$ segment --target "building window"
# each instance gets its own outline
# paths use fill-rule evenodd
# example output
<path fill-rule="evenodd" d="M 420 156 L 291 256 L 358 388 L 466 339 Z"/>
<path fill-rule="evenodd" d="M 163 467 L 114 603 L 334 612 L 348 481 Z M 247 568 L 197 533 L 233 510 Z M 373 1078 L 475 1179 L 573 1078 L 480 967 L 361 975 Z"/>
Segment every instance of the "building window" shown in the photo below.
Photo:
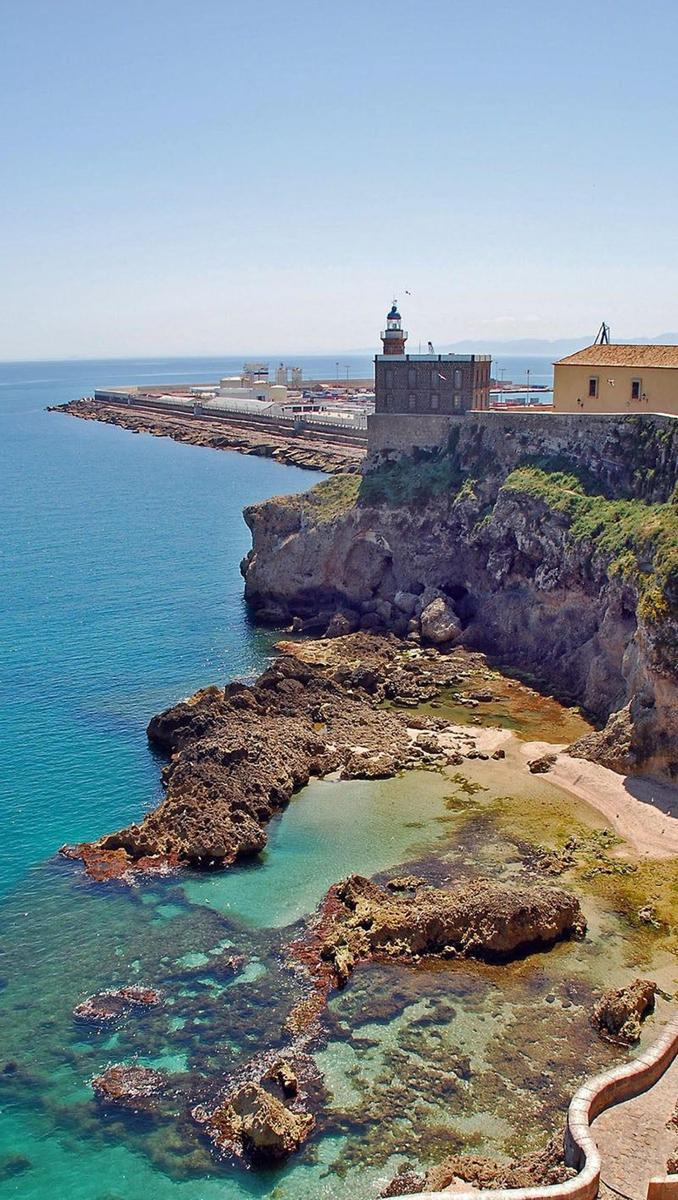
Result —
<path fill-rule="evenodd" d="M 453 400 L 453 406 L 455 411 L 461 411 L 461 394 L 455 394 Z"/>
<path fill-rule="evenodd" d="M 439 409 L 439 396 L 436 394 L 431 394 L 431 400 L 430 404 L 431 406 L 431 410 L 436 411 Z"/>
<path fill-rule="evenodd" d="M 389 368 L 386 371 L 386 386 L 390 388 L 393 386 L 393 370 Z"/>
<path fill-rule="evenodd" d="M 386 399 L 386 411 L 393 411 L 393 398 L 392 394 L 387 394 Z"/>
<path fill-rule="evenodd" d="M 588 385 L 588 394 L 590 398 L 598 398 L 598 377 L 590 377 Z"/>
<path fill-rule="evenodd" d="M 416 396 L 411 394 L 409 397 L 409 407 L 410 411 L 416 411 Z"/>
<path fill-rule="evenodd" d="M 454 371 L 454 388 L 459 390 L 462 386 L 462 372 L 460 368 L 456 368 Z"/>
<path fill-rule="evenodd" d="M 641 391 L 642 381 L 639 379 L 633 379 L 631 383 L 631 399 L 635 401 L 640 400 L 641 396 Z"/>
<path fill-rule="evenodd" d="M 410 367 L 408 370 L 408 387 L 412 388 L 416 387 L 416 368 Z"/>

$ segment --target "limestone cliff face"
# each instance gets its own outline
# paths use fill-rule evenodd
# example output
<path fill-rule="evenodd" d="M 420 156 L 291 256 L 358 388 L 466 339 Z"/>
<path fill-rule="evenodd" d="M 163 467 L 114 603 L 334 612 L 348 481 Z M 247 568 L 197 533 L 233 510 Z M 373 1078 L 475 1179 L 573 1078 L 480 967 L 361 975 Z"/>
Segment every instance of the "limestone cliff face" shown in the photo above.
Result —
<path fill-rule="evenodd" d="M 371 461 L 358 495 L 343 497 L 343 511 L 328 510 L 322 495 L 270 501 L 245 510 L 254 545 L 243 565 L 248 603 L 265 619 L 340 632 L 358 627 L 439 641 L 457 640 L 537 677 L 562 697 L 584 705 L 605 728 L 580 742 L 576 751 L 621 771 L 651 771 L 678 778 L 678 577 L 669 552 L 676 509 L 666 498 L 676 469 L 675 436 L 662 437 L 656 453 L 644 448 L 650 462 L 665 459 L 663 468 L 634 469 L 627 459 L 629 427 L 622 419 L 620 440 L 606 427 L 600 496 L 595 494 L 594 453 L 585 468 L 580 425 L 575 455 L 567 462 L 562 438 L 556 460 L 535 467 L 534 444 L 490 447 L 486 430 L 465 424 L 444 451 L 408 459 Z M 579 474 L 562 473 L 568 465 Z M 638 498 L 649 493 L 655 503 Z"/>

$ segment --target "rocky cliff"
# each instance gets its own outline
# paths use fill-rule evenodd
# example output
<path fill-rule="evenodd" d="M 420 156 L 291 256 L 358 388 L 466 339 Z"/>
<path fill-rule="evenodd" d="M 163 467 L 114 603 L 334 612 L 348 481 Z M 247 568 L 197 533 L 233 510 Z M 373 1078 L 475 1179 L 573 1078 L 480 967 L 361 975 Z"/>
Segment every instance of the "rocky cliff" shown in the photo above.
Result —
<path fill-rule="evenodd" d="M 407 456 L 382 452 L 370 458 L 362 477 L 330 479 L 303 496 L 269 501 L 245 510 L 254 545 L 243 564 L 247 601 L 262 620 L 333 632 L 388 629 L 404 637 L 477 648 L 535 677 L 561 698 L 582 704 L 603 727 L 573 750 L 621 771 L 647 771 L 678 778 L 678 423 L 668 418 L 595 418 L 485 414 L 459 420 L 444 447 Z"/>

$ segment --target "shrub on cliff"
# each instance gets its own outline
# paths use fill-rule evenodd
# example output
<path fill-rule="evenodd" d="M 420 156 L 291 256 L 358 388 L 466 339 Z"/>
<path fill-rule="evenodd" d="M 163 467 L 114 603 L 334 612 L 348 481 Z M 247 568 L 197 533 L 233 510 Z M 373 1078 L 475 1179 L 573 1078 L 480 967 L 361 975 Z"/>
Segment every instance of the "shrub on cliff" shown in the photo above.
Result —
<path fill-rule="evenodd" d="M 523 467 L 512 472 L 503 483 L 504 490 L 519 492 L 541 500 L 554 511 L 562 513 L 568 518 L 570 535 L 575 541 L 590 541 L 593 550 L 610 556 L 609 570 L 630 580 L 639 589 L 639 614 L 647 621 L 659 622 L 678 610 L 678 505 L 673 498 L 667 503 L 647 504 L 640 500 L 626 499 L 613 500 L 586 492 L 579 477 L 562 472 L 547 472 L 535 467 Z"/>

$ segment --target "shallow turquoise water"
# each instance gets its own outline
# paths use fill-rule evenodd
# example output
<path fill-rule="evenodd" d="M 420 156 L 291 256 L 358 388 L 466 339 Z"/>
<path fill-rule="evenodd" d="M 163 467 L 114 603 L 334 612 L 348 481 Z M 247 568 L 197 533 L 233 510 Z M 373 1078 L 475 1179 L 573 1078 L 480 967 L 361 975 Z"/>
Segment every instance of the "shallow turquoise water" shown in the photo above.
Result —
<path fill-rule="evenodd" d="M 147 808 L 158 793 L 158 768 L 145 743 L 144 727 L 154 711 L 205 684 L 258 670 L 271 640 L 250 626 L 243 603 L 239 561 L 250 545 L 241 513 L 242 505 L 279 492 L 295 492 L 313 485 L 317 476 L 267 460 L 183 445 L 43 411 L 45 405 L 79 395 L 112 367 L 35 364 L 0 370 L 0 460 L 2 526 L 0 530 L 2 634 L 0 644 L 2 771 L 0 802 L 5 835 L 0 846 L 0 891 L 22 877 L 29 863 L 39 863 L 65 839 L 86 838 Z"/>
<path fill-rule="evenodd" d="M 444 800 L 451 787 L 442 776 L 421 772 L 414 772 L 392 780 L 337 782 L 314 780 L 293 799 L 285 813 L 270 824 L 268 847 L 255 866 L 239 867 L 209 878 L 194 876 L 182 886 L 189 901 L 207 906 L 257 928 L 281 928 L 314 910 L 331 884 L 354 872 L 368 876 L 428 851 L 443 837 L 437 822 L 445 815 Z"/>

